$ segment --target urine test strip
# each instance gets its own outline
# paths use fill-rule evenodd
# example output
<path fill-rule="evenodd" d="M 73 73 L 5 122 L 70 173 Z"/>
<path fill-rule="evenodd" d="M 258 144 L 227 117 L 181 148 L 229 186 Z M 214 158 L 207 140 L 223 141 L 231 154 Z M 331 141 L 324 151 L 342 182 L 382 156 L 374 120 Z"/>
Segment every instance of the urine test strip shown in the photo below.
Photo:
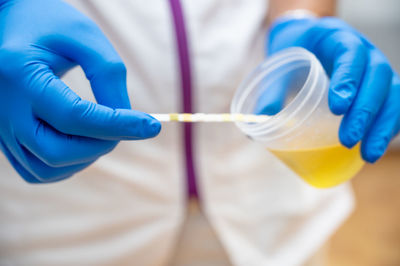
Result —
<path fill-rule="evenodd" d="M 255 123 L 259 123 L 267 121 L 271 117 L 266 115 L 242 114 L 236 114 L 224 113 L 216 114 L 194 113 L 195 114 L 189 113 L 171 113 L 167 114 L 149 114 L 158 120 L 162 122 L 173 122 L 171 121 L 180 122 L 236 122 Z"/>

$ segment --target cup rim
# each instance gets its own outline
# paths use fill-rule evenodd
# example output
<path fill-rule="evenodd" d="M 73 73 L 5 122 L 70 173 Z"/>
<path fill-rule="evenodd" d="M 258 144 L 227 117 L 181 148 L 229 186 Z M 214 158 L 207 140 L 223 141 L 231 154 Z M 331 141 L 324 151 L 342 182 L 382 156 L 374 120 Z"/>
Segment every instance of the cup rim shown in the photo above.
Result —
<path fill-rule="evenodd" d="M 242 113 L 246 100 L 252 91 L 256 88 L 259 81 L 267 76 L 273 71 L 285 65 L 298 61 L 303 61 L 308 63 L 310 68 L 306 79 L 297 94 L 289 104 L 284 107 L 281 111 L 264 122 L 258 123 L 254 123 L 236 122 L 235 124 L 247 135 L 252 138 L 264 141 L 275 139 L 292 131 L 301 124 L 308 118 L 318 105 L 322 98 L 323 90 L 317 102 L 311 103 L 314 106 L 308 106 L 309 110 L 306 115 L 300 119 L 296 119 L 296 123 L 285 130 L 279 134 L 274 134 L 277 129 L 281 128 L 301 110 L 306 105 L 310 104 L 309 100 L 312 94 L 316 93 L 317 85 L 320 75 L 323 70 L 320 63 L 314 54 L 303 48 L 299 47 L 293 47 L 281 51 L 264 60 L 255 70 L 251 72 L 238 88 L 233 98 L 231 105 L 231 113 Z"/>

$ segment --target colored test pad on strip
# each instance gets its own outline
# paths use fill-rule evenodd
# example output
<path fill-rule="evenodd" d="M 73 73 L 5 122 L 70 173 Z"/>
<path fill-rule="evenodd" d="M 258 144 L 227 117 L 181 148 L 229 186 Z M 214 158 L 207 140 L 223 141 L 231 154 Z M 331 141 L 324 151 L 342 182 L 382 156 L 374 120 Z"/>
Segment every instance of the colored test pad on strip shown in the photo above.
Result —
<path fill-rule="evenodd" d="M 234 114 L 226 113 L 216 114 L 194 113 L 195 114 L 187 113 L 172 113 L 168 114 L 151 114 L 151 116 L 162 122 L 174 122 L 172 121 L 179 122 L 236 122 L 255 123 L 259 123 L 267 121 L 271 117 L 266 115 L 242 114 Z"/>

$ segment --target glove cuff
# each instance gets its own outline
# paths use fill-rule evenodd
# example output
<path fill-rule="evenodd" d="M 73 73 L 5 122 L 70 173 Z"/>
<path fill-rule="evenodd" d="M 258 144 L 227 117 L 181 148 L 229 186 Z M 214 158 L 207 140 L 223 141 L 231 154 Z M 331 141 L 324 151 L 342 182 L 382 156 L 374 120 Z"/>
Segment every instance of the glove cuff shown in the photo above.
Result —
<path fill-rule="evenodd" d="M 273 21 L 270 26 L 270 29 L 274 28 L 276 25 L 289 21 L 294 20 L 313 19 L 319 18 L 319 16 L 315 13 L 309 10 L 305 9 L 296 9 L 292 10 L 289 10 L 285 12 Z"/>

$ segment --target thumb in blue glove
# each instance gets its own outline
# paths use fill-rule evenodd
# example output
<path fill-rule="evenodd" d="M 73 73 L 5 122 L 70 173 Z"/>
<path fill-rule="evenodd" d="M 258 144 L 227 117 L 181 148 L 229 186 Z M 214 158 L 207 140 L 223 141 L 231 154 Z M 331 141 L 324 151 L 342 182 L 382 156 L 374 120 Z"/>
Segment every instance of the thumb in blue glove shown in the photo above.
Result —
<path fill-rule="evenodd" d="M 25 180 L 32 183 L 43 183 L 57 181 L 68 177 L 88 166 L 100 157 L 113 149 L 120 140 L 137 140 L 156 136 L 160 130 L 160 123 L 147 114 L 131 110 L 126 87 L 126 68 L 117 53 L 98 27 L 89 19 L 67 4 L 58 0 L 32 0 L 8 1 L 0 1 L 0 37 L 2 41 L 0 51 L 0 127 L 0 147 L 12 165 Z M 81 66 L 90 82 L 93 92 L 98 103 L 83 100 L 61 81 L 58 77 L 76 65 Z"/>

